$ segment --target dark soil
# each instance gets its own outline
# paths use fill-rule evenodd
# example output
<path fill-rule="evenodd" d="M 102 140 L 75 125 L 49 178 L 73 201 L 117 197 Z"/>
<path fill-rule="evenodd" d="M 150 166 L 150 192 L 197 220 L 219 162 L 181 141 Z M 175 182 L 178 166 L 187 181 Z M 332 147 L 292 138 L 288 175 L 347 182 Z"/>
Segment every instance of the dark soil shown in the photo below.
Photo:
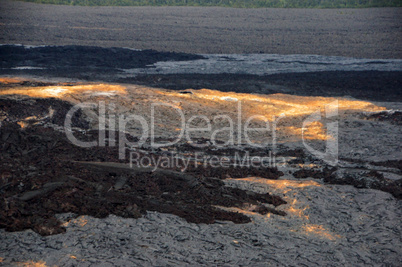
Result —
<path fill-rule="evenodd" d="M 6 122 L 18 122 L 23 120 L 28 117 L 32 118 L 25 122 L 28 124 L 42 123 L 51 123 L 56 125 L 63 126 L 65 121 L 66 115 L 71 108 L 71 104 L 70 103 L 53 98 L 33 98 L 22 96 L 20 96 L 13 99 L 0 98 L 0 115 L 7 114 Z M 72 127 L 78 127 L 82 129 L 88 129 L 89 125 L 87 121 L 82 118 L 82 111 L 78 110 L 72 117 Z M 54 115 L 50 118 L 45 118 L 49 113 L 49 109 L 53 109 Z"/>
<path fill-rule="evenodd" d="M 123 48 L 115 48 L 103 49 L 99 47 L 73 46 L 60 46 L 28 48 L 22 46 L 0 45 L 0 68 L 4 74 L 17 74 L 22 72 L 20 71 L 6 69 L 28 66 L 36 68 L 45 68 L 25 71 L 26 73 L 48 77 L 63 77 L 88 80 L 96 80 L 104 77 L 106 81 L 121 71 L 121 69 L 140 68 L 145 68 L 150 65 L 160 61 L 177 61 L 202 59 L 202 56 L 182 53 L 163 52 L 159 52 L 152 50 L 137 51 Z"/>
<path fill-rule="evenodd" d="M 50 66 L 54 68 L 76 68 L 111 69 L 117 69 L 144 68 L 151 64 L 162 61 L 177 61 L 203 59 L 203 56 L 181 53 L 163 52 L 159 52 L 152 50 L 137 51 L 123 48 L 118 48 L 102 49 L 98 47 L 84 46 L 59 46 L 28 48 L 21 46 L 11 46 L 5 45 L 0 47 L 0 53 L 2 56 L 2 60 L 0 64 L 0 68 L 9 68 L 21 66 L 25 66 L 42 67 L 46 68 Z"/>
<path fill-rule="evenodd" d="M 245 208 L 263 214 L 270 212 L 284 216 L 283 212 L 264 206 L 265 203 L 276 206 L 286 203 L 279 197 L 268 194 L 257 194 L 223 186 L 221 179 L 233 176 L 242 177 L 246 171 L 235 169 L 213 171 L 201 168 L 197 173 L 191 171 L 184 173 L 175 170 L 159 169 L 155 171 L 145 168 L 129 168 L 127 164 L 110 163 L 119 161 L 117 148 L 99 147 L 88 149 L 79 148 L 70 143 L 63 134 L 48 128 L 37 126 L 21 129 L 18 125 L 4 122 L 0 130 L 2 141 L 0 171 L 1 175 L 0 188 L 0 227 L 12 231 L 16 231 L 30 228 L 43 235 L 56 234 L 65 230 L 53 216 L 58 213 L 71 212 L 81 215 L 91 215 L 97 217 L 104 217 L 112 213 L 124 217 L 138 218 L 148 210 L 175 214 L 195 223 L 213 223 L 219 220 L 228 220 L 238 223 L 250 223 L 250 218 L 242 214 L 220 210 L 213 206 L 219 206 Z M 276 179 L 281 175 L 276 169 L 264 171 L 265 178 Z M 96 138 L 96 133 L 89 132 L 85 138 Z M 93 164 L 87 162 L 102 162 Z"/>
<path fill-rule="evenodd" d="M 177 90 L 208 88 L 228 92 L 269 94 L 282 93 L 306 96 L 331 96 L 340 97 L 347 96 L 365 100 L 398 102 L 402 102 L 402 73 L 397 71 L 333 71 L 302 73 L 291 73 L 268 75 L 220 74 L 186 74 L 164 75 L 140 75 L 128 78 L 121 78 L 118 74 L 124 74 L 123 69 L 136 68 L 149 68 L 149 65 L 159 61 L 170 61 L 195 60 L 203 58 L 203 56 L 180 53 L 157 52 L 152 50 L 136 51 L 120 48 L 111 48 L 72 46 L 25 48 L 20 46 L 0 46 L 0 75 L 22 76 L 26 75 L 50 78 L 60 78 L 77 79 L 89 81 L 116 82 L 121 83 L 138 84 L 153 87 Z M 28 66 L 41 69 L 12 69 L 12 68 Z M 36 86 L 35 82 L 30 84 L 20 84 L 27 86 Z"/>
<path fill-rule="evenodd" d="M 385 179 L 383 175 L 375 170 L 367 171 L 364 175 L 360 175 L 356 176 L 351 174 L 341 178 L 338 177 L 333 173 L 338 169 L 334 168 L 324 168 L 323 170 L 315 169 L 302 169 L 294 172 L 293 174 L 295 178 L 303 179 L 308 178 L 322 179 L 326 183 L 330 184 L 351 185 L 357 188 L 368 188 L 380 190 L 390 193 L 397 199 L 402 199 L 402 180 L 398 180 L 396 181 Z M 393 165 L 389 166 L 392 167 Z"/>
<path fill-rule="evenodd" d="M 292 94 L 306 96 L 329 96 L 340 97 L 347 96 L 365 100 L 398 102 L 402 101 L 402 72 L 366 71 L 357 71 L 353 72 L 339 71 L 326 71 L 324 72 L 300 73 L 291 73 L 260 76 L 256 75 L 226 74 L 207 75 L 201 74 L 156 75 L 139 76 L 132 78 L 120 79 L 119 82 L 141 84 L 149 86 L 158 87 L 176 90 L 182 90 L 190 88 L 197 89 L 207 88 L 226 92 L 253 93 L 267 94 L 282 93 Z M 287 88 L 285 92 L 283 88 Z"/>
<path fill-rule="evenodd" d="M 7 44 L 42 45 L 78 45 L 112 47 L 123 47 L 192 53 L 224 53 L 233 54 L 252 53 L 285 54 L 308 54 L 342 56 L 364 58 L 402 58 L 401 8 L 333 9 L 248 9 L 204 7 L 88 7 L 48 5 L 2 0 L 0 11 L 0 22 L 1 26 L 0 43 Z"/>
<path fill-rule="evenodd" d="M 379 166 L 383 166 L 387 167 L 396 168 L 402 171 L 402 160 L 387 160 L 389 161 L 379 162 L 372 162 L 371 164 Z"/>
<path fill-rule="evenodd" d="M 324 168 L 323 170 L 313 169 L 301 169 L 297 171 L 294 172 L 293 175 L 296 178 L 302 179 L 309 178 L 309 177 L 319 179 L 323 178 L 325 180 L 329 180 L 332 175 L 335 170 L 336 172 L 336 168 L 330 168 L 332 169 Z"/>
<path fill-rule="evenodd" d="M 402 125 L 402 112 L 398 111 L 396 111 L 391 113 L 387 112 L 381 112 L 367 116 L 366 119 L 370 120 L 381 121 L 389 122 L 392 124 L 398 125 Z"/>
<path fill-rule="evenodd" d="M 387 167 L 392 168 L 398 169 L 402 171 L 402 160 L 388 160 L 386 161 L 376 161 L 370 162 L 371 165 Z M 342 158 L 342 160 L 343 160 L 355 163 L 359 163 L 363 165 L 365 164 L 365 162 L 361 160 L 357 159 L 346 158 Z"/>

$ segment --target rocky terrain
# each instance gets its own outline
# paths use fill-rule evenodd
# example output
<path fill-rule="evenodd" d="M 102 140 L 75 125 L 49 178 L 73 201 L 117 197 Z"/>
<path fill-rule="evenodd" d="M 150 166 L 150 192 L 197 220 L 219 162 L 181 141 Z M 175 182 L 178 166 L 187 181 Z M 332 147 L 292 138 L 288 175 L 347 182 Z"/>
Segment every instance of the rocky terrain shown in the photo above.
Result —
<path fill-rule="evenodd" d="M 401 229 L 402 211 L 401 93 L 402 79 L 400 8 L 344 9 L 245 9 L 178 7 L 84 7 L 41 5 L 16 1 L 0 0 L 0 179 L 0 266 L 7 266 L 309 266 L 399 266 L 402 261 Z M 208 130 L 189 132 L 194 127 Z M 257 130 L 245 132 L 246 125 Z"/>
<path fill-rule="evenodd" d="M 0 92 L 2 153 L 1 158 L 1 236 L 0 256 L 3 264 L 10 265 L 26 264 L 59 265 L 149 265 L 218 264 L 241 265 L 300 265 L 396 265 L 401 259 L 400 229 L 402 186 L 401 182 L 400 127 L 401 119 L 399 102 L 372 103 L 353 99 L 324 97 L 306 97 L 281 94 L 265 95 L 199 90 L 172 91 L 135 85 L 102 84 L 83 82 L 59 82 L 3 78 Z M 166 103 L 154 114 L 157 142 L 173 141 L 177 135 L 178 119 L 172 106 L 184 111 L 185 120 L 194 114 L 202 114 L 211 119 L 213 130 L 227 126 L 225 122 L 212 120 L 217 113 L 236 117 L 236 105 L 241 100 L 244 119 L 251 115 L 284 113 L 285 117 L 278 127 L 276 144 L 272 142 L 263 148 L 255 148 L 246 143 L 227 145 L 227 134 L 218 134 L 214 141 L 209 134 L 196 133 L 189 142 L 185 139 L 168 146 L 155 149 L 147 138 L 141 146 L 124 152 L 124 159 L 120 158 L 120 146 L 111 144 L 113 136 L 130 145 L 137 143 L 142 130 L 130 123 L 122 140 L 119 132 L 113 132 L 110 120 L 106 124 L 106 146 L 82 148 L 68 140 L 64 126 L 66 115 L 74 104 L 88 102 L 103 103 L 106 108 L 113 103 L 118 116 L 133 114 L 140 115 L 150 121 L 150 103 Z M 311 146 L 322 150 L 328 134 L 322 124 L 308 126 L 305 135 L 301 136 L 301 121 L 313 111 L 334 101 L 338 100 L 339 140 L 339 163 L 334 167 L 309 152 L 303 144 L 302 137 Z M 74 136 L 81 141 L 101 140 L 99 108 L 78 110 L 71 118 Z M 238 166 L 237 155 L 247 153 L 249 157 L 258 157 L 270 161 L 264 168 Z M 154 158 L 147 166 L 139 165 L 129 157 L 133 151 L 137 158 Z M 225 158 L 230 165 L 213 167 L 210 157 Z M 179 159 L 176 165 L 163 165 L 159 159 Z M 252 135 L 253 142 L 262 142 L 267 135 Z M 203 148 L 194 147 L 192 143 L 208 145 Z M 107 117 L 115 114 L 107 109 Z M 197 121 L 192 127 L 203 125 Z M 260 120 L 254 126 L 263 126 Z"/>

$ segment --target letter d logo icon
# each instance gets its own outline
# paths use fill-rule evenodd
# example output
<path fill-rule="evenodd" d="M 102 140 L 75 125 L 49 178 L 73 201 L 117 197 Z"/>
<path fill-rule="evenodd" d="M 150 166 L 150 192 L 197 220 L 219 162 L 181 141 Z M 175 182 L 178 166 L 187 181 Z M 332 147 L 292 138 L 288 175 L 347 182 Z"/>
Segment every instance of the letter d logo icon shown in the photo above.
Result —
<path fill-rule="evenodd" d="M 303 121 L 302 136 L 303 143 L 306 149 L 313 155 L 330 165 L 333 166 L 337 165 L 338 161 L 338 121 L 332 122 L 326 124 L 327 133 L 326 140 L 326 147 L 325 152 L 319 151 L 308 145 L 305 141 L 304 132 L 309 124 L 316 122 L 321 120 L 321 113 L 319 108 L 318 110 L 307 117 L 307 119 Z M 328 118 L 334 117 L 338 115 L 338 100 L 337 100 L 325 105 L 325 117 Z"/>

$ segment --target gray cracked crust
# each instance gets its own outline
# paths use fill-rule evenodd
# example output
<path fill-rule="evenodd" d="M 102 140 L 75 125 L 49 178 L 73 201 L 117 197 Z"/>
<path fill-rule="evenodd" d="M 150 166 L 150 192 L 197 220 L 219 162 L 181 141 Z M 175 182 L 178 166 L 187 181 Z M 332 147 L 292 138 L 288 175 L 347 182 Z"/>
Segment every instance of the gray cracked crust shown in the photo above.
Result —
<path fill-rule="evenodd" d="M 87 216 L 71 219 L 72 215 L 65 214 L 59 217 L 68 222 L 67 233 L 60 235 L 42 237 L 30 231 L 7 233 L 1 230 L 2 240 L 0 248 L 0 257 L 7 253 L 3 263 L 7 265 L 13 262 L 45 261 L 48 266 L 185 266 L 213 265 L 236 266 L 242 265 L 257 266 L 397 266 L 401 261 L 401 202 L 386 193 L 369 189 L 359 190 L 350 186 L 324 185 L 319 184 L 288 191 L 285 196 L 294 199 L 296 211 L 285 217 L 277 216 L 266 217 L 252 214 L 253 222 L 245 225 L 236 225 L 232 223 L 223 223 L 210 225 L 200 224 L 191 224 L 173 215 L 150 212 L 142 219 L 125 219 L 112 215 L 105 219 L 98 219 Z M 251 183 L 231 181 L 232 186 L 252 189 L 259 192 L 268 190 L 268 186 L 257 180 Z M 302 212 L 299 218 L 298 209 Z M 308 199 L 309 205 L 304 204 Z"/>

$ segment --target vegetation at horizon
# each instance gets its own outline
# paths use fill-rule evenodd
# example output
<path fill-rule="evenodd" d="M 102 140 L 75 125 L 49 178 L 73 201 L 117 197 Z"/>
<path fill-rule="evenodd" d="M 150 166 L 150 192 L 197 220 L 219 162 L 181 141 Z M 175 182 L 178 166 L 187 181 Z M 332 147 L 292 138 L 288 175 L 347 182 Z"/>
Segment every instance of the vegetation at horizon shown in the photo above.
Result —
<path fill-rule="evenodd" d="M 402 0 L 19 0 L 22 1 L 46 4 L 69 5 L 92 6 L 217 6 L 224 7 L 247 8 L 317 8 L 356 8 L 379 7 L 402 7 Z"/>

